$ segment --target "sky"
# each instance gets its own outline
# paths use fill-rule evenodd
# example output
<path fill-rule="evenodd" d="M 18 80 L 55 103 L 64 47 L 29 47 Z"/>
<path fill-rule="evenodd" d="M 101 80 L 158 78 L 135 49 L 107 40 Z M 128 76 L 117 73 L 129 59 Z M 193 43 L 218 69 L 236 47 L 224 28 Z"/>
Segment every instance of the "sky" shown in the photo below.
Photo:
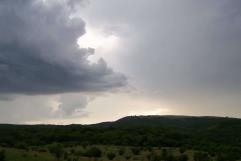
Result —
<path fill-rule="evenodd" d="M 115 120 L 128 115 L 179 115 L 241 117 L 241 2 L 237 0 L 125 0 L 118 1 L 104 0 L 1 0 L 0 6 L 0 123 L 33 124 L 89 124 L 98 122 Z"/>

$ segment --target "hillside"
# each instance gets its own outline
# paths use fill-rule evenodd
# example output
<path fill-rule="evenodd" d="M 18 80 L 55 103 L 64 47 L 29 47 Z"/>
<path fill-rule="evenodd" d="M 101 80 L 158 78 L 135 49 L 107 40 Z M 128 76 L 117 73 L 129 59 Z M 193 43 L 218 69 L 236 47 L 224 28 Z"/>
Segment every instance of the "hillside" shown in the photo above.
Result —
<path fill-rule="evenodd" d="M 187 127 L 191 128 L 191 127 L 195 128 L 202 127 L 207 127 L 215 125 L 226 124 L 236 125 L 240 125 L 241 121 L 241 119 L 235 118 L 222 117 L 204 116 L 196 117 L 198 116 L 188 116 L 168 115 L 162 115 L 164 116 L 156 115 L 151 115 L 149 116 L 130 116 L 124 117 L 116 121 L 112 122 L 105 122 L 97 124 L 94 124 L 94 126 L 168 126 L 183 127 Z"/>

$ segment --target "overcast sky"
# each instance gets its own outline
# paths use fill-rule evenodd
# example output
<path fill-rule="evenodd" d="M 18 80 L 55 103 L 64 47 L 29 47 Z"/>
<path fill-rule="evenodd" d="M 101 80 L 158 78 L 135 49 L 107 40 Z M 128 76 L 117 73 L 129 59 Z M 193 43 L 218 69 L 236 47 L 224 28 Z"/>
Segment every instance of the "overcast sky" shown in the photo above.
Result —
<path fill-rule="evenodd" d="M 65 124 L 76 123 L 83 124 L 114 120 L 127 115 L 208 115 L 236 117 L 241 118 L 241 2 L 237 0 L 125 0 L 118 1 L 113 0 L 1 0 L 0 4 L 0 123 L 44 123 Z"/>

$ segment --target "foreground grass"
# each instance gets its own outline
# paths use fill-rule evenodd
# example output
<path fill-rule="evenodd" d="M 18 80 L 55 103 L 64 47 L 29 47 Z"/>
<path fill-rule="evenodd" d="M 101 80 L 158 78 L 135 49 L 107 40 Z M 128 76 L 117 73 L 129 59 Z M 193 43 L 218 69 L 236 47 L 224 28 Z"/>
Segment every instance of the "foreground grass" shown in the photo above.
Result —
<path fill-rule="evenodd" d="M 53 155 L 47 152 L 41 152 L 29 150 L 25 150 L 12 148 L 0 148 L 1 149 L 5 151 L 5 160 L 8 161 L 54 161 L 56 160 Z"/>
<path fill-rule="evenodd" d="M 114 146 L 105 146 L 101 145 L 89 146 L 64 146 L 60 145 L 62 148 L 58 156 L 56 156 L 56 153 L 51 153 L 49 149 L 52 145 L 48 145 L 46 146 L 34 147 L 30 147 L 26 149 L 6 148 L 0 147 L 0 149 L 5 151 L 5 161 L 111 161 L 109 160 L 118 161 L 159 161 L 164 160 L 160 158 L 166 157 L 166 161 L 195 161 L 194 156 L 197 151 L 189 150 L 183 150 L 183 151 L 178 148 L 164 148 L 140 147 Z M 215 161 L 217 160 L 216 156 L 212 156 L 208 153 L 208 159 L 200 160 L 196 161 Z M 94 148 L 100 150 L 100 154 L 96 153 L 96 152 L 88 154 L 86 152 Z M 184 154 L 188 158 L 182 158 L 179 156 L 184 156 Z"/>

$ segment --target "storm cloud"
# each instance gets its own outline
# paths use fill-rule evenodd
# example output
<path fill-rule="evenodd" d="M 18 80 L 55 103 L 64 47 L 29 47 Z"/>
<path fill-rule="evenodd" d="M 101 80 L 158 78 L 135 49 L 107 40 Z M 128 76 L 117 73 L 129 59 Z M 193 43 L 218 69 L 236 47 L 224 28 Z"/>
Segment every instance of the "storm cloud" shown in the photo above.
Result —
<path fill-rule="evenodd" d="M 77 41 L 78 37 L 85 34 L 85 22 L 79 17 L 73 16 L 76 9 L 72 6 L 78 1 L 66 1 L 18 0 L 5 0 L 0 2 L 0 64 L 0 94 L 46 94 L 72 92 L 91 92 L 106 91 L 125 86 L 126 84 L 126 77 L 119 73 L 114 72 L 106 63 L 102 58 L 96 63 L 89 63 L 88 56 L 95 53 L 93 48 L 79 48 Z M 77 2 L 82 4 L 82 1 Z"/>
<path fill-rule="evenodd" d="M 123 49 L 119 55 L 119 59 L 126 64 L 123 69 L 135 78 L 149 88 L 165 92 L 170 92 L 173 94 L 189 90 L 197 91 L 200 90 L 217 91 L 218 93 L 228 91 L 234 91 L 238 92 L 241 88 L 241 76 L 240 72 L 241 66 L 241 48 L 240 44 L 241 40 L 241 2 L 234 0 L 230 1 L 226 0 L 199 1 L 193 0 L 176 1 L 156 0 L 147 1 L 143 0 L 123 1 L 114 2 L 107 0 L 107 5 L 102 5 L 101 2 L 93 2 L 91 10 L 86 15 L 92 20 L 91 22 L 99 25 L 116 27 L 117 31 L 126 43 L 126 50 Z M 127 30 L 124 32 L 117 27 L 126 26 Z"/>
<path fill-rule="evenodd" d="M 241 1 L 235 0 L 107 0 L 1 0 L 0 6 L 0 122 L 27 123 L 93 123 L 101 121 L 112 120 L 126 115 L 145 114 L 207 115 L 241 117 Z M 112 92 L 127 85 L 128 89 L 123 92 Z M 79 48 L 85 46 L 95 46 L 95 48 Z M 123 75 L 114 71 L 120 71 Z"/>
<path fill-rule="evenodd" d="M 123 64 L 118 68 L 131 77 L 131 80 L 136 88 L 142 92 L 144 96 L 163 102 L 167 102 L 172 113 L 198 115 L 230 115 L 240 117 L 241 109 L 241 104 L 240 100 L 241 96 L 241 32 L 241 3 L 237 0 L 184 0 L 180 1 L 176 0 L 172 1 L 164 0 L 152 0 L 148 1 L 144 0 L 126 0 L 118 1 L 106 0 L 104 5 L 101 1 L 91 1 L 90 9 L 85 13 L 87 18 L 93 25 L 111 29 L 119 36 L 122 41 L 123 48 L 119 49 L 109 61 L 115 60 Z"/>

